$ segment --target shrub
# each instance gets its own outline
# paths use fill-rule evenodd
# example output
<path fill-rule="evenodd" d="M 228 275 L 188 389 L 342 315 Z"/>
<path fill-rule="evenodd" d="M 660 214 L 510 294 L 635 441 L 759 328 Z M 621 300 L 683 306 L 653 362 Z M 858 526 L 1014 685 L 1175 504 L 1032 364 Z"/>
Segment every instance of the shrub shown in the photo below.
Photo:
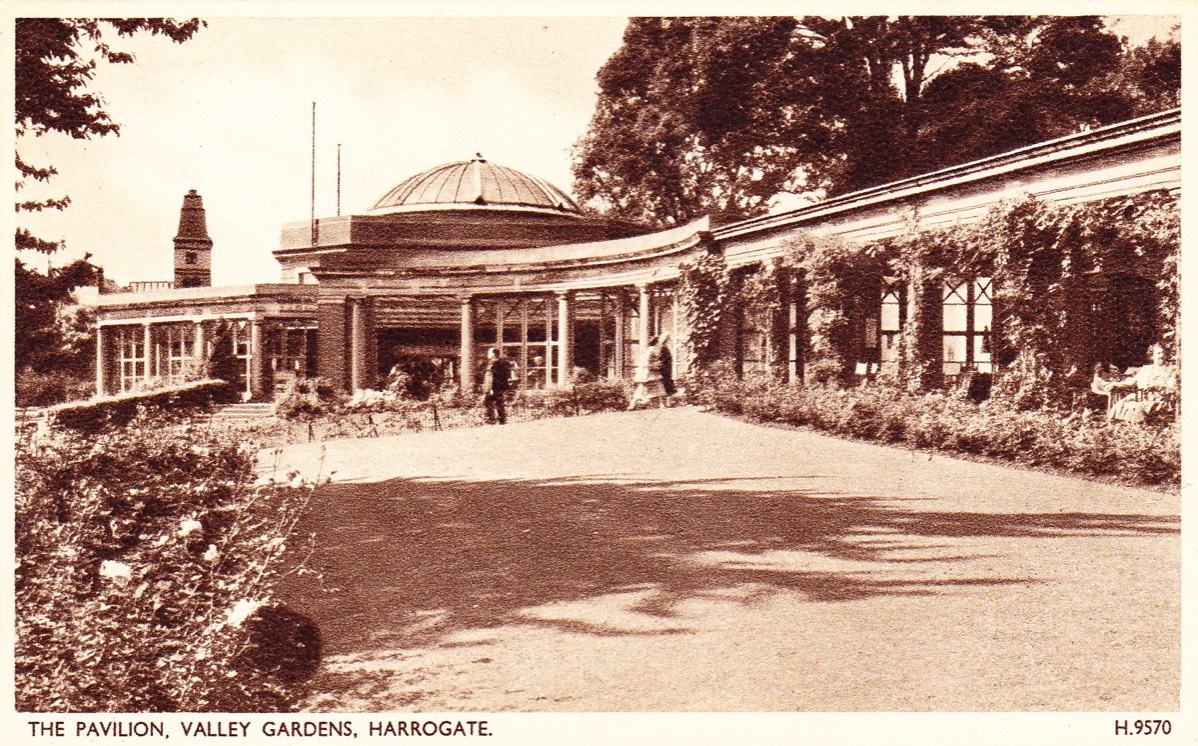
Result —
<path fill-rule="evenodd" d="M 62 403 L 89 399 L 96 393 L 96 384 L 93 377 L 81 378 L 72 371 L 61 371 L 57 370 L 46 372 L 36 371 L 30 368 L 23 368 L 16 373 L 15 381 L 16 407 L 44 407 Z"/>
<path fill-rule="evenodd" d="M 608 381 L 595 381 L 588 383 L 580 383 L 564 388 L 528 389 L 520 390 L 516 395 L 516 403 L 528 417 L 535 419 L 543 417 L 562 416 L 575 416 L 606 411 L 616 411 L 626 409 L 629 403 L 629 393 L 624 383 Z"/>
<path fill-rule="evenodd" d="M 998 459 L 1031 466 L 1044 466 L 1092 476 L 1113 477 L 1138 485 L 1177 485 L 1180 481 L 1180 435 L 1177 426 L 1152 427 L 1108 422 L 1098 417 L 1050 410 L 1020 410 L 1027 403 L 995 398 L 979 405 L 959 393 L 914 395 L 885 383 L 871 383 L 848 389 L 817 385 L 781 384 L 765 376 L 747 376 L 740 381 L 729 371 L 713 367 L 689 380 L 691 400 L 724 412 L 757 420 L 808 426 L 847 436 Z"/>
<path fill-rule="evenodd" d="M 235 398 L 236 394 L 224 381 L 205 380 L 148 390 L 131 392 L 79 402 L 72 402 L 51 407 L 47 411 L 58 425 L 87 432 L 126 425 L 148 407 L 158 409 L 161 416 L 180 418 L 211 409 L 214 404 Z"/>
<path fill-rule="evenodd" d="M 176 425 L 145 413 L 129 425 L 86 435 L 60 428 L 18 446 L 16 465 L 15 669 L 18 710 L 66 712 L 241 711 L 282 710 L 292 706 L 297 664 L 262 652 L 267 640 L 257 630 L 279 615 L 271 597 L 294 524 L 306 504 L 308 489 L 280 484 L 254 485 L 255 449 L 213 429 Z M 308 624 L 308 649 L 300 656 L 310 668 L 316 661 L 314 629 Z"/>
<path fill-rule="evenodd" d="M 345 398 L 323 379 L 296 377 L 287 382 L 276 400 L 275 413 L 277 417 L 288 420 L 311 421 L 340 409 L 345 402 Z"/>

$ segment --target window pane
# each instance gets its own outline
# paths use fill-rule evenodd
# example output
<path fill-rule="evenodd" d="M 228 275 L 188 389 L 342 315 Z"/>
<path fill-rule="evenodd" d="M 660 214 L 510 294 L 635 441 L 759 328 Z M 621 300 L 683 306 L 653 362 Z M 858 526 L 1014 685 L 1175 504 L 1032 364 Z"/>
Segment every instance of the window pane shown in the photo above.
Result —
<path fill-rule="evenodd" d="M 992 325 L 992 306 L 988 305 L 979 304 L 975 305 L 974 318 L 974 330 L 979 332 L 989 330 Z"/>
<path fill-rule="evenodd" d="M 973 338 L 974 356 L 974 360 L 978 363 L 991 361 L 988 342 L 988 335 L 978 335 Z"/>
<path fill-rule="evenodd" d="M 944 341 L 944 361 L 948 362 L 951 361 L 963 362 L 966 358 L 966 343 L 964 335 L 945 335 L 943 339 Z"/>
<path fill-rule="evenodd" d="M 963 283 L 955 285 L 950 285 L 946 283 L 944 287 L 943 296 L 944 303 L 964 303 L 966 300 L 966 285 Z"/>
<path fill-rule="evenodd" d="M 964 304 L 947 304 L 943 306 L 943 317 L 944 315 L 943 327 L 943 331 L 962 332 L 966 331 L 966 322 L 967 318 L 966 307 Z"/>
<path fill-rule="evenodd" d="M 883 333 L 881 341 L 881 361 L 895 361 L 898 359 L 899 333 Z"/>
<path fill-rule="evenodd" d="M 881 310 L 881 327 L 882 331 L 898 331 L 900 328 L 900 311 L 898 303 L 883 303 Z"/>

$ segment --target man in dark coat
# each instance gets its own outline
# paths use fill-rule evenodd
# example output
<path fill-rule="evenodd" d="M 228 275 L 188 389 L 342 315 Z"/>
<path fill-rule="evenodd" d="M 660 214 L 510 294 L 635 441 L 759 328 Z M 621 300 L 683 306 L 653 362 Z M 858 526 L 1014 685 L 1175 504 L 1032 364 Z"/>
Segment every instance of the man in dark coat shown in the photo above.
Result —
<path fill-rule="evenodd" d="M 490 423 L 506 424 L 506 411 L 505 400 L 506 394 L 510 387 L 512 370 L 510 362 L 504 357 L 501 349 L 493 347 L 488 350 L 488 359 L 484 381 L 484 404 L 486 411 L 486 419 Z"/>
<path fill-rule="evenodd" d="M 659 371 L 666 396 L 666 402 L 667 406 L 672 403 L 672 398 L 675 394 L 676 390 L 673 378 L 673 362 L 672 355 L 668 346 L 669 334 L 664 334 L 661 338 L 659 344 L 659 358 L 658 356 Z"/>

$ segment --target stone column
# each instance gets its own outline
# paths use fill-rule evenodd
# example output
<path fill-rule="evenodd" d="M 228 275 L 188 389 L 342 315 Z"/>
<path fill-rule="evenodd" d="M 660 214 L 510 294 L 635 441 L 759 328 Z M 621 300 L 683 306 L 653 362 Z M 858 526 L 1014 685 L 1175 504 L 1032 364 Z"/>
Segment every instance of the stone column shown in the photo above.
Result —
<path fill-rule="evenodd" d="M 349 343 L 350 391 L 355 392 L 364 388 L 364 321 L 363 301 L 359 298 L 351 298 L 346 300 L 349 306 Z"/>
<path fill-rule="evenodd" d="M 643 355 L 644 351 L 648 346 L 650 337 L 651 321 L 651 294 L 648 284 L 637 285 L 639 297 L 639 314 L 640 322 L 638 332 L 639 355 Z"/>
<path fill-rule="evenodd" d="M 557 296 L 558 306 L 558 328 L 559 355 L 558 386 L 563 387 L 570 385 L 573 367 L 573 320 L 572 295 L 568 292 L 558 292 Z"/>
<path fill-rule="evenodd" d="M 908 387 L 914 390 L 926 391 L 941 386 L 943 382 L 943 282 L 927 267 L 917 264 L 909 269 L 908 308 L 901 362 Z"/>
<path fill-rule="evenodd" d="M 96 396 L 103 396 L 108 393 L 106 375 L 107 370 L 106 349 L 107 336 L 105 333 L 105 327 L 97 325 L 96 332 L 96 353 L 95 370 L 96 392 Z"/>
<path fill-rule="evenodd" d="M 780 260 L 775 259 L 774 266 L 777 296 L 773 299 L 771 317 L 769 325 L 769 362 L 771 373 L 782 382 L 794 382 L 793 359 L 793 349 L 791 284 L 790 273 Z"/>
<path fill-rule="evenodd" d="M 801 270 L 796 270 L 791 280 L 791 288 L 789 308 L 790 320 L 790 366 L 793 376 L 790 380 L 794 382 L 800 382 L 805 380 L 805 371 L 806 353 L 808 345 L 808 328 L 807 289 L 805 273 Z"/>
<path fill-rule="evenodd" d="M 255 318 L 249 322 L 249 341 L 247 349 L 247 384 L 246 388 L 247 398 L 252 400 L 260 396 L 262 392 L 263 347 L 262 342 L 262 321 Z"/>
<path fill-rule="evenodd" d="M 195 362 L 197 373 L 199 376 L 206 378 L 208 374 L 207 367 L 206 342 L 204 326 L 202 321 L 198 320 L 194 322 L 193 333 L 192 357 Z"/>
<path fill-rule="evenodd" d="M 622 380 L 625 374 L 626 364 L 626 328 L 627 320 L 626 295 L 623 288 L 619 288 L 616 296 L 613 362 L 613 368 L 616 380 Z"/>
<path fill-rule="evenodd" d="M 346 352 L 347 348 L 346 331 L 347 324 L 345 302 L 341 299 L 331 299 L 318 302 L 316 343 L 317 353 L 317 374 L 331 385 L 344 392 L 348 387 L 346 364 Z"/>
<path fill-rule="evenodd" d="M 143 322 L 143 345 L 144 357 L 143 386 L 148 389 L 151 384 L 154 355 L 152 326 L 150 322 Z"/>
<path fill-rule="evenodd" d="M 474 309 L 472 297 L 461 298 L 460 346 L 459 365 L 459 384 L 462 394 L 468 394 L 473 391 L 475 381 L 474 340 Z"/>

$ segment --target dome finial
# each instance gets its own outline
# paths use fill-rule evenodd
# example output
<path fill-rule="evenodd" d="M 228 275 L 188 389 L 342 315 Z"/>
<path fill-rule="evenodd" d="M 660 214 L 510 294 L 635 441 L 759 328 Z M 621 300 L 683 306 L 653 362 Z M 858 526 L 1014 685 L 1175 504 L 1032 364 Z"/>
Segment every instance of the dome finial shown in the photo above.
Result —
<path fill-rule="evenodd" d="M 481 152 L 476 152 L 475 156 L 473 160 L 479 162 L 486 162 L 486 159 L 482 156 Z"/>

